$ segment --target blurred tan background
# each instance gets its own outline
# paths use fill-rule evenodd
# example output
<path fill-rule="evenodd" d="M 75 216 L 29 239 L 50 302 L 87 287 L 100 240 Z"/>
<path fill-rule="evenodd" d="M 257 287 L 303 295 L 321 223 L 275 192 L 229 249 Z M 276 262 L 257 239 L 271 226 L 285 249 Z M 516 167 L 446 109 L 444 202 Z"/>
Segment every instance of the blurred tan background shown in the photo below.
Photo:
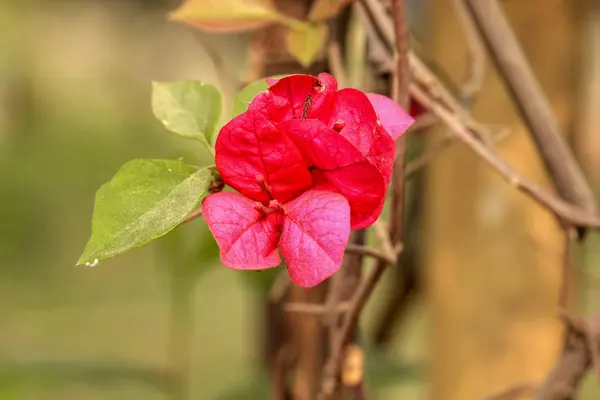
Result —
<path fill-rule="evenodd" d="M 249 61 L 250 34 L 207 36 L 166 20 L 165 13 L 175 6 L 173 1 L 3 0 L 0 4 L 0 400 L 139 399 L 266 399 L 269 393 L 261 346 L 266 273 L 241 274 L 220 266 L 215 245 L 201 221 L 192 222 L 158 242 L 88 269 L 74 266 L 89 235 L 94 192 L 130 158 L 183 158 L 193 164 L 209 162 L 201 146 L 169 134 L 153 117 L 150 107 L 150 80 L 197 79 L 220 86 L 225 92 L 224 110 L 227 114 L 235 88 L 213 59 L 215 51 L 234 79 L 242 80 Z M 543 379 L 559 352 L 561 328 L 552 316 L 560 282 L 561 236 L 552 218 L 500 180 L 464 148 L 457 144 L 431 165 L 426 177 L 425 222 L 419 227 L 425 250 L 424 291 L 410 307 L 389 347 L 372 350 L 367 356 L 369 392 L 377 399 L 477 400 L 514 382 Z M 531 0 L 503 2 L 557 115 L 596 189 L 600 189 L 600 143 L 597 131 L 600 100 L 600 10 L 590 1 Z M 482 121 L 511 128 L 511 134 L 498 148 L 519 170 L 543 184 L 548 181 L 493 69 L 488 66 L 481 97 L 472 110 Z M 421 4 L 430 22 L 422 28 L 425 46 L 457 82 L 464 74 L 465 47 L 450 0 L 430 0 Z M 575 306 L 582 313 L 598 302 L 600 238 L 592 235 L 577 257 Z M 382 304 L 394 288 L 388 279 L 369 306 L 364 323 L 368 343 Z M 598 383 L 590 376 L 581 399 L 599 399 Z M 190 374 L 190 392 L 172 373 Z"/>

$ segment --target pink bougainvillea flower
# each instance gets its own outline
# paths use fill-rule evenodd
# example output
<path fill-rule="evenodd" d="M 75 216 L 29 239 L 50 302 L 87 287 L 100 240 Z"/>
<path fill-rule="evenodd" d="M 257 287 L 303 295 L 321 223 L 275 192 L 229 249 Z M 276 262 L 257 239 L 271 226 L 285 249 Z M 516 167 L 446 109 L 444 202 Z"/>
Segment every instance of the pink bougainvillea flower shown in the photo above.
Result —
<path fill-rule="evenodd" d="M 317 77 L 306 75 L 294 75 L 268 81 L 269 89 L 257 95 L 247 110 L 222 127 L 216 142 L 216 166 L 224 182 L 240 193 L 223 192 L 212 194 L 203 201 L 202 210 L 210 229 L 219 244 L 222 262 L 230 268 L 253 270 L 274 267 L 281 263 L 279 251 L 285 259 L 289 274 L 294 282 L 305 287 L 315 286 L 336 272 L 340 266 L 351 229 L 360 229 L 370 226 L 381 213 L 390 179 L 395 155 L 395 139 L 413 123 L 412 118 L 386 96 L 366 94 L 354 89 L 337 90 L 337 82 L 330 74 L 321 74 Z"/>
<path fill-rule="evenodd" d="M 340 162 L 344 169 L 327 171 L 328 180 L 350 201 L 351 211 L 351 225 L 353 229 L 365 228 L 374 222 L 381 212 L 390 180 L 395 157 L 395 141 L 414 121 L 405 111 L 389 98 L 380 95 L 371 97 L 356 89 L 347 89 L 337 90 L 337 83 L 331 75 L 323 73 L 317 77 L 306 75 L 292 75 L 279 79 L 268 80 L 269 89 L 255 97 L 250 106 L 250 110 L 257 110 L 275 124 L 280 124 L 279 129 L 288 132 L 288 136 L 298 145 L 299 133 L 303 132 L 304 141 L 308 135 L 315 139 L 309 146 L 314 148 L 314 152 L 319 152 L 314 146 L 322 146 L 321 153 L 334 154 L 327 157 L 335 157 L 338 161 L 348 154 L 349 159 Z M 320 169 L 324 168 L 315 160 L 307 156 L 306 146 L 301 151 L 310 167 Z M 364 157 L 365 162 L 358 162 L 353 157 L 357 151 Z M 325 131 L 329 131 L 327 145 L 322 141 L 320 137 Z M 371 180 L 373 168 L 377 170 L 380 176 Z M 320 134 L 310 134 L 306 130 L 309 126 Z M 345 148 L 345 152 L 338 151 L 337 148 Z M 326 126 L 316 125 L 317 120 Z"/>
<path fill-rule="evenodd" d="M 202 210 L 211 231 L 219 244 L 222 262 L 230 268 L 254 270 L 274 267 L 280 264 L 279 247 L 286 261 L 289 273 L 295 283 L 305 287 L 314 286 L 333 274 L 340 267 L 350 230 L 350 208 L 347 199 L 322 177 L 316 183 L 301 151 L 291 139 L 277 128 L 262 114 L 255 110 L 249 110 L 235 118 L 221 129 L 215 147 L 217 168 L 224 182 L 241 193 L 221 192 L 210 195 L 203 201 Z"/>

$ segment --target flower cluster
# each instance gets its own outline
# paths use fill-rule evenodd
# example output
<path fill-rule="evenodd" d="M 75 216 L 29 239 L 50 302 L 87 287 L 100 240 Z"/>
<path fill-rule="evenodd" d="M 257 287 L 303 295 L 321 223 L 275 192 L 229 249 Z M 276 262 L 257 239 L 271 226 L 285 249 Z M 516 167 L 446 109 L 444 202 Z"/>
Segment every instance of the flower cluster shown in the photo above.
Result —
<path fill-rule="evenodd" d="M 312 287 L 334 274 L 340 267 L 351 229 L 359 229 L 369 227 L 381 213 L 390 181 L 395 157 L 395 140 L 415 121 L 389 97 L 375 94 L 367 94 L 355 89 L 337 90 L 337 83 L 331 75 L 324 73 L 317 77 L 306 75 L 293 75 L 269 82 L 269 89 L 258 94 L 251 103 L 247 111 L 234 118 L 222 128 L 216 142 L 216 167 L 225 183 L 239 192 L 220 192 L 208 196 L 202 203 L 203 214 L 220 248 L 221 259 L 224 265 L 234 269 L 257 270 L 278 266 L 281 262 L 278 247 L 286 263 L 291 279 L 300 286 Z"/>

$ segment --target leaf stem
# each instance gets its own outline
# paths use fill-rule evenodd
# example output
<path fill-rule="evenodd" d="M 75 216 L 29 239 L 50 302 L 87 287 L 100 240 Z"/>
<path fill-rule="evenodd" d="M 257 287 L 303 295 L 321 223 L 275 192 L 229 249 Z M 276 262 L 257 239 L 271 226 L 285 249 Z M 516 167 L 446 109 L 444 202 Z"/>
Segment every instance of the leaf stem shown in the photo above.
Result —
<path fill-rule="evenodd" d="M 196 210 L 186 217 L 180 224 L 180 225 L 191 221 L 202 216 L 202 210 L 201 208 L 197 210 Z"/>

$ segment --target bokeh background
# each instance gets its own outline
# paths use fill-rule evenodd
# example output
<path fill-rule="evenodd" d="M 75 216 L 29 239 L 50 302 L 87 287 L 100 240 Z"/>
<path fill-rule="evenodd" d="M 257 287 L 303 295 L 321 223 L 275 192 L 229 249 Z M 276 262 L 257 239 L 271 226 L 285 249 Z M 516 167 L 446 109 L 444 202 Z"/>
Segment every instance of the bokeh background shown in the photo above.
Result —
<path fill-rule="evenodd" d="M 74 266 L 89 236 L 94 193 L 129 158 L 178 158 L 202 165 L 210 162 L 200 145 L 169 134 L 151 114 L 151 80 L 197 79 L 220 86 L 225 94 L 224 107 L 227 111 L 236 88 L 226 76 L 242 80 L 248 63 L 249 34 L 205 35 L 166 19 L 165 14 L 177 4 L 168 1 L 4 0 L 0 3 L 0 400 L 101 399 L 267 399 L 269 385 L 262 357 L 262 333 L 268 273 L 239 273 L 220 266 L 214 241 L 200 220 L 193 221 L 153 244 L 90 268 Z M 453 146 L 429 167 L 418 233 L 423 236 L 423 284 L 386 347 L 367 346 L 367 387 L 376 399 L 474 399 L 521 376 L 523 381 L 543 378 L 560 351 L 560 329 L 552 314 L 559 286 L 562 241 L 552 218 L 500 180 L 462 146 Z M 560 120 L 595 189 L 600 189 L 600 136 L 597 132 L 600 106 L 600 9 L 591 1 L 532 0 L 503 2 Z M 473 113 L 488 123 L 512 129 L 498 149 L 518 168 L 541 182 L 548 183 L 527 136 L 491 66 Z M 411 2 L 428 20 L 411 21 L 432 55 L 459 81 L 464 72 L 466 48 L 450 0 Z M 600 239 L 592 234 L 577 255 L 575 308 L 583 314 L 596 304 L 600 273 Z M 392 273 L 369 306 L 363 323 L 368 344 L 384 303 L 395 291 Z M 582 399 L 598 399 L 597 381 L 587 379 Z M 178 379 L 189 374 L 189 393 Z M 215 51 L 222 60 L 215 64 Z"/>

